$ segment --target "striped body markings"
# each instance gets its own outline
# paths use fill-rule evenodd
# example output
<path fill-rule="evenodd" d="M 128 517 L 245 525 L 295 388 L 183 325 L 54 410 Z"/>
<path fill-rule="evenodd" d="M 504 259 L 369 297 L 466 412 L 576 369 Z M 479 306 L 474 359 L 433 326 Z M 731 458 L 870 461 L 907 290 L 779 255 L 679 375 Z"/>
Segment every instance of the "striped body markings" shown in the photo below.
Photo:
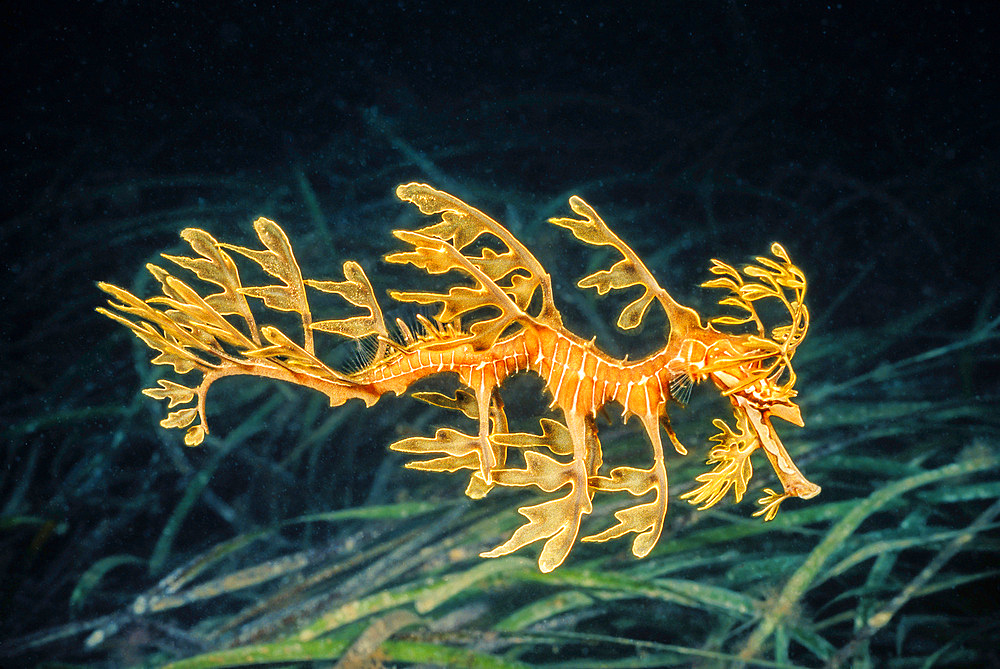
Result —
<path fill-rule="evenodd" d="M 615 401 L 622 406 L 622 416 L 658 416 L 671 396 L 669 389 L 673 375 L 662 353 L 636 362 L 617 361 L 604 355 L 589 342 L 572 338 L 554 330 L 540 327 L 534 332 L 523 330 L 497 343 L 488 350 L 475 350 L 466 345 L 454 346 L 445 351 L 430 345 L 401 352 L 397 357 L 358 374 L 357 381 L 372 385 L 377 392 L 402 392 L 415 381 L 433 374 L 450 372 L 457 373 L 464 384 L 477 392 L 490 390 L 500 385 L 511 375 L 524 371 L 533 371 L 541 377 L 552 398 L 550 406 L 595 417 L 605 404 Z"/>

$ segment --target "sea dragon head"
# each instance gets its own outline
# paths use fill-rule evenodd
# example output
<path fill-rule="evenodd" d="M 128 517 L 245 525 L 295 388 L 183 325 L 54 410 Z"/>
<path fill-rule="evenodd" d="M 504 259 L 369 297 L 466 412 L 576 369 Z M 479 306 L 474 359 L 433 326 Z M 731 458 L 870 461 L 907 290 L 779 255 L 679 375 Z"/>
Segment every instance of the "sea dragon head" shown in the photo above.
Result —
<path fill-rule="evenodd" d="M 759 501 L 765 507 L 757 513 L 769 520 L 774 517 L 781 502 L 790 497 L 811 498 L 820 493 L 820 487 L 807 480 L 795 465 L 771 423 L 772 415 L 799 426 L 804 426 L 800 408 L 794 401 L 796 376 L 791 364 L 792 357 L 808 331 L 809 313 L 804 301 L 807 282 L 803 272 L 791 262 L 785 249 L 776 242 L 770 247 L 774 258 L 756 257 L 757 264 L 745 267 L 741 272 L 720 260 L 713 260 L 711 271 L 718 276 L 704 283 L 703 287 L 727 289 L 728 294 L 718 301 L 721 306 L 734 307 L 740 312 L 738 316 L 723 315 L 710 320 L 708 326 L 698 333 L 698 344 L 686 344 L 693 348 L 704 347 L 704 353 L 698 361 L 697 373 L 701 379 L 710 379 L 730 401 L 737 424 L 735 431 L 719 419 L 714 423 L 722 431 L 711 439 L 719 444 L 710 451 L 708 462 L 717 466 L 711 471 L 698 477 L 703 485 L 683 496 L 707 508 L 722 499 L 731 486 L 738 502 L 742 497 L 752 472 L 749 455 L 761 447 L 784 487 L 783 495 L 766 488 L 766 496 Z M 763 300 L 779 303 L 788 313 L 789 321 L 768 331 L 757 306 Z M 757 332 L 731 334 L 723 331 L 733 327 L 752 328 Z"/>

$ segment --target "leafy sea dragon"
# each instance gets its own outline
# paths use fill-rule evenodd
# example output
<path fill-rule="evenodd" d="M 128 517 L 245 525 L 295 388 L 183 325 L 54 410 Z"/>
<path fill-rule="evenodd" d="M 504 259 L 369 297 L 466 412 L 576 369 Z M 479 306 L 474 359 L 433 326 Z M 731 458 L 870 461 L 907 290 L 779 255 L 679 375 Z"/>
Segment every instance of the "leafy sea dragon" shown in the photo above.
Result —
<path fill-rule="evenodd" d="M 696 478 L 702 485 L 682 496 L 706 509 L 723 499 L 730 489 L 740 502 L 753 472 L 750 454 L 762 449 L 783 487 L 781 494 L 766 488 L 758 514 L 770 520 L 787 497 L 812 498 L 821 491 L 798 470 L 771 424 L 774 417 L 802 426 L 791 360 L 808 327 L 805 278 L 779 243 L 741 272 L 721 261 L 712 260 L 713 279 L 702 285 L 727 291 L 719 303 L 739 313 L 706 322 L 663 290 L 640 259 L 579 196 L 568 200 L 575 217 L 550 219 L 588 245 L 612 247 L 622 259 L 578 282 L 601 293 L 635 287 L 643 293 L 622 310 L 616 325 L 625 330 L 637 327 L 654 301 L 664 310 L 671 329 L 664 348 L 636 361 L 616 360 L 565 328 L 555 304 L 550 276 L 526 247 L 498 222 L 453 196 L 418 182 L 397 187 L 397 195 L 437 221 L 415 231 L 399 230 L 393 234 L 411 248 L 385 256 L 389 263 L 411 264 L 431 274 L 460 273 L 467 279 L 445 293 L 389 291 L 396 301 L 441 305 L 434 318 L 417 315 L 417 329 L 397 320 L 398 336 L 391 336 L 367 275 L 355 261 L 344 262 L 342 281 L 304 279 L 284 231 L 270 219 L 258 218 L 253 226 L 264 248 L 259 250 L 218 242 L 204 230 L 189 228 L 181 233 L 196 255 L 163 257 L 219 290 L 205 297 L 162 267 L 147 265 L 163 293 L 145 301 L 114 285 L 99 284 L 113 298 L 99 312 L 125 325 L 158 354 L 152 363 L 172 366 L 176 374 L 201 373 L 200 383 L 193 387 L 165 379 L 143 393 L 176 408 L 160 424 L 165 427 L 186 429 L 185 444 L 198 445 L 208 432 L 204 406 L 210 385 L 225 376 L 250 375 L 285 381 L 321 391 L 334 407 L 356 398 L 370 406 L 387 393 L 403 394 L 413 383 L 430 375 L 454 373 L 462 384 L 454 397 L 434 392 L 413 393 L 418 399 L 461 412 L 479 425 L 475 435 L 441 427 L 433 437 L 410 437 L 390 445 L 393 450 L 429 457 L 408 463 L 409 468 L 434 471 L 473 470 L 465 494 L 480 499 L 496 486 L 531 486 L 560 496 L 518 510 L 528 521 L 484 557 L 504 556 L 536 541 L 544 541 L 537 564 L 546 573 L 565 561 L 596 493 L 623 492 L 649 500 L 615 512 L 616 525 L 581 540 L 601 542 L 633 533 L 632 553 L 641 559 L 655 547 L 663 528 L 668 495 L 661 426 L 678 454 L 687 454 L 668 421 L 667 402 L 686 403 L 693 384 L 708 380 L 731 402 L 736 428 L 718 419 L 708 462 L 714 469 Z M 648 467 L 604 467 L 595 416 L 610 402 L 621 406 L 623 418 L 636 416 L 648 435 L 653 457 Z M 562 419 L 541 418 L 541 434 L 510 433 L 499 389 L 509 376 L 530 371 L 541 377 Z M 368 363 L 354 373 L 336 371 L 315 356 L 314 336 L 319 331 L 370 343 Z M 307 289 L 337 294 L 363 312 L 341 320 L 312 320 Z M 274 326 L 258 325 L 249 301 L 300 316 L 303 337 L 297 342 Z M 231 252 L 250 259 L 276 280 L 272 285 L 244 287 Z M 760 300 L 776 301 L 789 313 L 789 323 L 767 330 L 755 307 Z M 521 451 L 523 467 L 508 464 L 509 448 Z"/>

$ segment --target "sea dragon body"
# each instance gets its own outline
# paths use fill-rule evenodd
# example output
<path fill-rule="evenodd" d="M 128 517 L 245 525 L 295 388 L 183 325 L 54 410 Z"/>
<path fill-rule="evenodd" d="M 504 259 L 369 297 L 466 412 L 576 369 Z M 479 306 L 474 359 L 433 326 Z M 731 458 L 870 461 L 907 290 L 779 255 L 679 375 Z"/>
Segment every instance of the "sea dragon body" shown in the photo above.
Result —
<path fill-rule="evenodd" d="M 635 532 L 632 554 L 643 558 L 658 543 L 667 508 L 667 478 L 660 427 L 664 428 L 677 453 L 687 454 L 668 421 L 667 406 L 671 400 L 684 404 L 693 384 L 709 380 L 730 400 L 737 422 L 736 432 L 719 419 L 709 462 L 717 467 L 697 478 L 703 485 L 683 496 L 705 508 L 719 502 L 731 488 L 739 502 L 752 475 L 749 454 L 762 447 L 785 490 L 780 494 L 767 490 L 760 513 L 769 521 L 787 497 L 812 498 L 821 490 L 799 472 L 771 424 L 771 416 L 802 426 L 790 360 L 808 328 L 804 277 L 779 244 L 770 247 L 775 259 L 763 257 L 741 273 L 721 261 L 712 261 L 717 278 L 702 285 L 728 289 L 722 304 L 742 310 L 742 317 L 721 316 L 703 325 L 697 312 L 674 301 L 637 257 L 580 197 L 570 198 L 570 208 L 580 217 L 551 219 L 585 243 L 618 249 L 623 260 L 578 282 L 601 293 L 636 286 L 645 292 L 623 310 L 617 324 L 625 330 L 639 325 L 653 300 L 663 307 L 671 328 L 664 348 L 638 361 L 616 360 L 565 328 L 554 302 L 550 277 L 530 252 L 505 227 L 455 197 L 420 183 L 399 185 L 396 195 L 442 220 L 420 230 L 394 233 L 414 249 L 387 255 L 387 262 L 413 264 L 432 274 L 461 271 L 473 284 L 453 286 L 447 294 L 390 291 L 395 300 L 443 306 L 433 320 L 419 315 L 419 334 L 398 320 L 402 341 L 391 338 L 369 280 L 357 262 L 344 263 L 345 282 L 304 280 L 282 229 L 268 218 L 254 223 L 265 252 L 216 242 L 207 232 L 190 228 L 182 233 L 200 258 L 165 256 L 223 290 L 205 298 L 163 269 L 149 265 L 165 295 L 145 301 L 115 286 L 100 284 L 116 300 L 100 312 L 125 324 L 160 354 L 153 362 L 172 365 L 179 374 L 200 370 L 204 380 L 194 389 L 163 379 L 145 394 L 177 404 L 197 403 L 169 414 L 163 426 L 187 428 L 186 442 L 195 446 L 207 433 L 204 398 L 211 383 L 228 375 L 254 375 L 291 382 L 326 393 L 333 407 L 358 398 L 370 406 L 387 393 L 403 394 L 421 378 L 454 372 L 463 386 L 454 397 L 425 391 L 413 395 L 433 404 L 460 411 L 479 424 L 474 436 L 441 427 L 433 438 L 409 437 L 391 445 L 394 450 L 433 457 L 408 463 L 408 467 L 433 471 L 473 470 L 466 494 L 479 499 L 496 486 L 533 486 L 548 493 L 569 487 L 563 496 L 518 510 L 528 520 L 506 542 L 481 555 L 495 558 L 544 539 L 538 567 L 549 572 L 565 561 L 596 492 L 627 492 L 637 497 L 653 493 L 653 500 L 615 512 L 617 525 L 582 540 L 604 541 Z M 648 468 L 621 466 L 605 471 L 595 418 L 611 403 L 640 420 L 653 449 L 653 461 Z M 541 435 L 510 432 L 499 389 L 510 375 L 529 371 L 539 375 L 563 419 L 541 418 Z M 352 374 L 333 370 L 314 355 L 313 331 L 375 341 L 368 363 Z M 367 316 L 313 322 L 305 287 L 338 294 L 368 312 Z M 256 297 L 273 309 L 298 312 L 304 325 L 302 346 L 270 325 L 259 328 L 245 298 Z M 279 286 L 243 287 L 227 249 L 248 257 L 281 281 Z M 753 303 L 762 299 L 779 300 L 788 310 L 792 322 L 767 332 Z M 508 465 L 509 448 L 522 450 L 524 468 Z M 715 325 L 757 328 L 755 334 L 721 332 Z M 473 242 L 483 236 L 505 246 L 504 250 Z M 225 316 L 242 317 L 250 336 Z M 461 318 L 470 313 L 478 317 L 465 327 Z"/>

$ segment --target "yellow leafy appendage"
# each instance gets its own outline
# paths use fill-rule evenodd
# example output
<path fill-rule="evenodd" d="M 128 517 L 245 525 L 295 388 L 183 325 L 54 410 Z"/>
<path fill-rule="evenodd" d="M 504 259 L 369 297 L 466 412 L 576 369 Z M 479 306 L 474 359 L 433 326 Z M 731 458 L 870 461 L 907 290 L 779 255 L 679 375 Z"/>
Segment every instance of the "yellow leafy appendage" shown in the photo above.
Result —
<path fill-rule="evenodd" d="M 418 399 L 461 413 L 479 427 L 472 435 L 444 426 L 431 437 L 402 438 L 390 447 L 419 457 L 407 467 L 437 472 L 472 471 L 465 494 L 480 499 L 496 486 L 529 487 L 560 496 L 518 510 L 527 521 L 503 543 L 482 555 L 495 558 L 541 540 L 539 569 L 550 572 L 565 560 L 597 493 L 626 493 L 642 501 L 614 513 L 616 524 L 581 540 L 601 542 L 633 533 L 632 553 L 641 558 L 654 548 L 663 530 L 668 491 L 661 428 L 678 454 L 687 453 L 671 427 L 666 407 L 671 400 L 684 404 L 693 384 L 708 380 L 730 401 L 736 421 L 735 430 L 719 419 L 708 461 L 715 468 L 697 477 L 701 486 L 682 496 L 704 509 L 720 502 L 731 489 L 737 502 L 745 495 L 753 472 L 750 455 L 761 448 L 782 483 L 782 494 L 766 489 L 759 514 L 770 520 L 787 497 L 811 498 L 820 491 L 798 471 L 770 423 L 773 416 L 802 426 L 791 360 L 808 327 L 804 277 L 780 245 L 741 271 L 715 259 L 710 270 L 718 276 L 702 285 L 728 290 L 719 304 L 737 309 L 738 316 L 719 316 L 704 324 L 697 312 L 676 302 L 657 282 L 632 249 L 614 234 L 588 204 L 574 195 L 568 204 L 577 217 L 551 219 L 587 245 L 612 247 L 622 258 L 578 283 L 599 293 L 638 287 L 643 292 L 623 309 L 616 323 L 623 329 L 637 328 L 654 302 L 664 310 L 671 328 L 664 348 L 638 361 L 616 360 L 566 329 L 556 307 L 550 277 L 529 250 L 497 221 L 453 196 L 421 183 L 399 185 L 396 195 L 439 220 L 417 230 L 394 232 L 410 248 L 386 256 L 387 262 L 413 265 L 431 274 L 459 273 L 465 278 L 445 292 L 390 291 L 396 301 L 440 305 L 433 319 L 417 315 L 417 331 L 397 320 L 398 337 L 392 337 L 365 271 L 352 260 L 343 265 L 343 280 L 304 280 L 286 235 L 276 223 L 262 217 L 253 224 L 263 250 L 220 243 L 203 230 L 187 229 L 181 233 L 196 255 L 163 257 L 218 289 L 205 297 L 163 268 L 148 264 L 163 293 L 145 301 L 112 284 L 99 284 L 112 298 L 100 312 L 124 324 L 157 353 L 152 362 L 171 366 L 178 375 L 201 374 L 195 385 L 162 379 L 144 394 L 167 402 L 170 411 L 161 425 L 185 430 L 185 444 L 198 445 L 209 432 L 204 409 L 209 386 L 217 380 L 239 374 L 287 381 L 326 393 L 333 407 L 357 398 L 372 406 L 385 393 L 401 394 L 422 377 L 453 372 L 461 383 L 454 396 L 433 392 L 413 393 Z M 597 414 L 610 403 L 620 406 L 623 417 L 637 416 L 650 441 L 653 460 L 643 467 L 605 467 L 596 422 Z M 510 432 L 500 389 L 510 375 L 524 372 L 539 374 L 561 418 L 541 418 L 538 434 Z M 335 371 L 315 355 L 316 332 L 375 342 L 366 365 L 354 373 Z M 344 319 L 314 320 L 309 304 L 309 289 L 338 295 L 363 313 Z M 295 339 L 273 326 L 259 326 L 250 302 L 298 315 L 302 332 Z M 247 258 L 276 281 L 264 286 L 244 286 L 231 253 Z M 756 305 L 765 298 L 783 306 L 790 320 L 768 330 Z M 511 466 L 510 448 L 519 453 L 520 466 Z M 733 326 L 750 332 L 725 333 Z"/>

